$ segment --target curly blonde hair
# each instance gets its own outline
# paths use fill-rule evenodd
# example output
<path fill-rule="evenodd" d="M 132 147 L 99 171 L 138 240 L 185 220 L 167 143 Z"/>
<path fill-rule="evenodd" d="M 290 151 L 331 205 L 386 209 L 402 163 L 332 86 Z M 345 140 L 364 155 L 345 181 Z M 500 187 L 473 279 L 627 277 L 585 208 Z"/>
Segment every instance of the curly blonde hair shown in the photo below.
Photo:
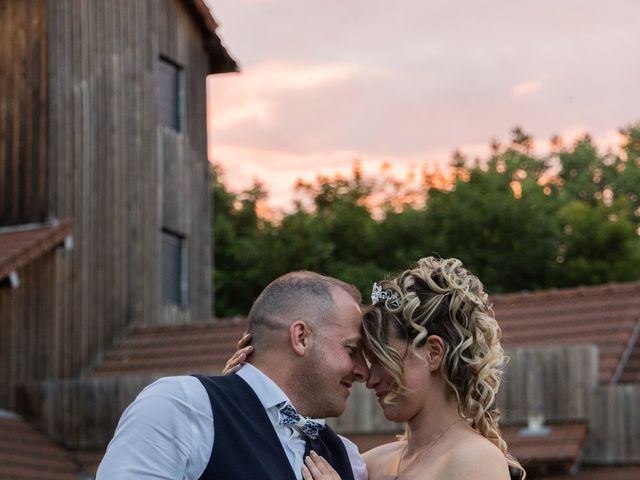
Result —
<path fill-rule="evenodd" d="M 406 393 L 401 381 L 404 371 L 402 354 L 388 345 L 390 334 L 406 340 L 412 351 L 426 343 L 428 336 L 437 335 L 443 339 L 445 351 L 439 371 L 449 388 L 447 393 L 455 395 L 459 413 L 469 425 L 493 443 L 503 452 L 510 467 L 519 470 L 524 479 L 524 469 L 507 451 L 507 446 L 500 433 L 498 425 L 500 414 L 496 402 L 502 374 L 506 360 L 500 342 L 501 332 L 488 301 L 488 297 L 480 280 L 464 268 L 461 261 L 454 258 L 446 259 L 427 257 L 419 260 L 414 267 L 403 272 L 393 279 L 379 282 L 386 298 L 372 307 L 365 315 L 363 328 L 366 347 L 390 374 L 394 381 L 388 401 L 393 401 L 399 394 Z"/>

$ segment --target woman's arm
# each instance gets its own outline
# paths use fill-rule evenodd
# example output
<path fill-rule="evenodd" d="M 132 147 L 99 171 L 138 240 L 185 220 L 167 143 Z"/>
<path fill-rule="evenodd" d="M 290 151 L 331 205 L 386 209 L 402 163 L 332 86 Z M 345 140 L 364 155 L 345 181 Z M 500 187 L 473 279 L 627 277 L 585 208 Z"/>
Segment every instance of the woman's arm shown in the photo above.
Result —
<path fill-rule="evenodd" d="M 237 372 L 244 364 L 247 358 L 253 351 L 253 346 L 250 345 L 251 338 L 251 334 L 245 333 L 241 339 L 238 342 L 236 346 L 236 351 L 227 361 L 222 373 L 225 375 L 231 374 Z"/>

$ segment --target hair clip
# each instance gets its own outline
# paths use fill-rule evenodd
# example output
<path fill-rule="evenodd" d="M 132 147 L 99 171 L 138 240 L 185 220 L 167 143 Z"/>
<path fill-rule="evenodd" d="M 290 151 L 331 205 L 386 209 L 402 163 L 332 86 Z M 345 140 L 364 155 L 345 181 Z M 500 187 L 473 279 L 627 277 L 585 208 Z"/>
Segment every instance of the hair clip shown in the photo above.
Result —
<path fill-rule="evenodd" d="M 399 308 L 401 303 L 398 293 L 392 290 L 383 290 L 381 286 L 377 283 L 374 282 L 371 296 L 372 304 L 374 305 L 385 302 L 391 307 L 395 309 Z"/>

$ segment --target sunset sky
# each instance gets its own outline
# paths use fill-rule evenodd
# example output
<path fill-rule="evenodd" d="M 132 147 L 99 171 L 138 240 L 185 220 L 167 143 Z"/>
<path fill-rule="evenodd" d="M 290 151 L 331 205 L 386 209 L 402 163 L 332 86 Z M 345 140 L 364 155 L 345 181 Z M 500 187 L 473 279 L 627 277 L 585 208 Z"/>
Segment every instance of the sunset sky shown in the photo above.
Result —
<path fill-rule="evenodd" d="M 311 180 L 318 174 L 349 173 L 356 158 L 367 172 L 377 172 L 383 162 L 392 162 L 394 172 L 401 177 L 410 166 L 446 164 L 455 147 L 472 156 L 485 156 L 491 138 L 507 142 L 510 130 L 518 124 L 537 139 L 538 151 L 543 153 L 551 136 L 557 133 L 570 140 L 587 130 L 604 150 L 618 142 L 617 129 L 640 120 L 640 0 L 486 0 L 482 1 L 418 0 L 380 1 L 367 0 L 207 0 L 219 25 L 218 34 L 241 68 L 241 73 L 208 77 L 209 158 L 223 167 L 227 185 L 236 190 L 249 187 L 256 177 L 265 183 L 273 208 L 286 208 L 290 203 L 296 178 Z"/>

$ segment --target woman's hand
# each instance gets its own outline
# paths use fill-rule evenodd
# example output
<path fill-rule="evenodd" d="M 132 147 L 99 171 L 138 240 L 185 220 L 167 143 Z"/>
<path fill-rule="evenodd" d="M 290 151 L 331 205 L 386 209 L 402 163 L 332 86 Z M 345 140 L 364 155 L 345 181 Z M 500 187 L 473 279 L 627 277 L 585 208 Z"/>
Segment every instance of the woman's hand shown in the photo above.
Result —
<path fill-rule="evenodd" d="M 238 342 L 236 346 L 236 351 L 227 361 L 222 373 L 225 375 L 231 374 L 237 372 L 244 364 L 247 358 L 253 351 L 253 346 L 249 345 L 251 338 L 251 334 L 245 333 L 243 337 Z"/>
<path fill-rule="evenodd" d="M 304 480 L 341 480 L 339 475 L 323 457 L 318 455 L 314 451 L 310 451 L 310 455 L 305 458 L 305 465 L 302 466 L 302 475 Z"/>

